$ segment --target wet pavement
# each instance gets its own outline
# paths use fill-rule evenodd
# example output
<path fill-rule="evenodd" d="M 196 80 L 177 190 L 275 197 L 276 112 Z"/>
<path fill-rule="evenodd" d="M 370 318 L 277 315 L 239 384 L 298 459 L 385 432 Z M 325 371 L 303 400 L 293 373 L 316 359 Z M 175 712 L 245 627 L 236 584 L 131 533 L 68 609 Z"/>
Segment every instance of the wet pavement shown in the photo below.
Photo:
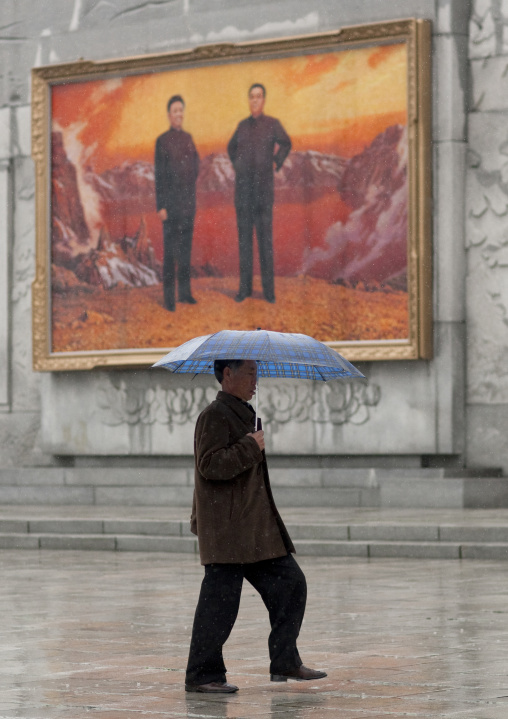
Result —
<path fill-rule="evenodd" d="M 241 687 L 237 695 L 209 697 L 184 693 L 183 682 L 192 619 L 202 573 L 198 560 L 190 555 L 167 554 L 17 550 L 0 552 L 0 719 L 58 719 L 155 717 L 312 719 L 406 717 L 508 719 L 508 575 L 505 562 L 324 558 L 300 558 L 309 583 L 308 609 L 298 648 L 306 665 L 327 670 L 328 678 L 317 682 L 278 684 L 269 682 L 267 649 L 268 621 L 263 604 L 248 583 L 244 587 L 240 614 L 225 651 L 228 679 Z"/>

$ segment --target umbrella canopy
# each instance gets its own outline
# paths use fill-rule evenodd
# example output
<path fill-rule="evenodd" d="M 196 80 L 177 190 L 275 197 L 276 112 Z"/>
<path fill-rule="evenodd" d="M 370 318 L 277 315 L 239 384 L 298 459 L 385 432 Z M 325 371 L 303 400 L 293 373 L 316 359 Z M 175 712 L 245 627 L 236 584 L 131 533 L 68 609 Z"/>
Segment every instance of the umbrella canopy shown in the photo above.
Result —
<path fill-rule="evenodd" d="M 325 381 L 332 380 L 366 380 L 363 374 L 337 352 L 311 337 L 303 334 L 283 333 L 264 330 L 248 331 L 224 330 L 213 334 L 195 338 L 174 349 L 152 366 L 161 367 L 175 373 L 214 374 L 214 359 L 233 359 L 254 360 L 258 363 L 258 377 L 282 377 Z"/>

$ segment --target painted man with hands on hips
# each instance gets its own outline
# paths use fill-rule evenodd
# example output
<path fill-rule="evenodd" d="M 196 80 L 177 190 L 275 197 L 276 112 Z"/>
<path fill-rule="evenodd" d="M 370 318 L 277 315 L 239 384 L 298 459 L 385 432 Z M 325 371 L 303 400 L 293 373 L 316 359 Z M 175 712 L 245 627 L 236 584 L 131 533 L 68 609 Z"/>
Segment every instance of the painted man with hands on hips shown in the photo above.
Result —
<path fill-rule="evenodd" d="M 271 631 L 268 640 L 271 681 L 318 680 L 326 676 L 324 672 L 309 669 L 303 665 L 297 647 L 297 640 L 304 615 L 306 600 L 306 582 L 304 574 L 292 556 L 295 550 L 273 500 L 264 453 L 264 433 L 254 429 L 255 413 L 249 402 L 256 391 L 257 367 L 255 360 L 215 360 L 215 375 L 222 388 L 217 397 L 198 417 L 195 432 L 195 487 L 191 520 L 191 531 L 198 536 L 200 558 L 205 570 L 194 621 L 185 684 L 185 691 L 207 693 L 233 693 L 239 688 L 227 682 L 222 649 L 230 634 L 238 614 L 242 585 L 244 578 L 258 591 L 269 613 Z"/>

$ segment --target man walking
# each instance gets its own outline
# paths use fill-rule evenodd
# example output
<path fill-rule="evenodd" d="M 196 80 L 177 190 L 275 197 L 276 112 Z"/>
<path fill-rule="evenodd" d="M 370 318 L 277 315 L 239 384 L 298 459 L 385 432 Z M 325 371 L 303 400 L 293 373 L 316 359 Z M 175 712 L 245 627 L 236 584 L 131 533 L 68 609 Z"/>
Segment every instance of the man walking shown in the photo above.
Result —
<path fill-rule="evenodd" d="M 178 298 L 181 303 L 196 304 L 191 292 L 190 280 L 192 239 L 196 206 L 196 184 L 199 168 L 199 157 L 191 136 L 182 129 L 185 107 L 183 99 L 180 95 L 173 95 L 168 102 L 167 107 L 170 129 L 157 138 L 155 149 L 155 184 L 157 212 L 163 223 L 164 253 L 163 268 L 164 306 L 170 311 L 175 311 L 175 264 L 177 268 L 178 288 Z"/>
<path fill-rule="evenodd" d="M 254 429 L 254 411 L 248 402 L 256 392 L 257 362 L 238 360 L 215 360 L 214 373 L 222 388 L 215 399 L 198 417 L 195 433 L 195 487 L 190 529 L 198 536 L 200 556 L 205 572 L 194 620 L 185 684 L 186 691 L 206 693 L 232 693 L 238 690 L 237 686 L 227 683 L 222 648 L 229 636 L 237 616 L 243 579 L 247 579 L 259 593 L 269 613 L 271 632 L 268 639 L 271 681 L 319 680 L 327 674 L 303 666 L 296 644 L 304 614 L 306 601 L 306 582 L 304 574 L 292 556 L 294 547 L 274 503 L 270 487 L 264 452 L 264 433 Z"/>
<path fill-rule="evenodd" d="M 265 299 L 271 303 L 275 302 L 273 258 L 272 226 L 274 193 L 274 165 L 277 172 L 281 168 L 291 149 L 291 140 L 279 121 L 264 114 L 266 95 L 265 87 L 258 82 L 250 87 L 248 95 L 251 116 L 240 122 L 228 145 L 228 154 L 236 172 L 235 193 L 235 204 L 238 231 L 240 266 L 240 284 L 239 291 L 235 299 L 239 303 L 252 294 L 253 249 L 253 230 L 255 226 L 259 251 L 262 286 Z"/>

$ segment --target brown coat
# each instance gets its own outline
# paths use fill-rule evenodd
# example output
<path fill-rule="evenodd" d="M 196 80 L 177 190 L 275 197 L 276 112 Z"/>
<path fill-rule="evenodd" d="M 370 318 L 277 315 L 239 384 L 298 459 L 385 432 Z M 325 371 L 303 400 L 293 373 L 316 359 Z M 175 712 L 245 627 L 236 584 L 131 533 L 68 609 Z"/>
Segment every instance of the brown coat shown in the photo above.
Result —
<path fill-rule="evenodd" d="M 254 415 L 251 408 L 233 395 L 219 391 L 217 398 L 200 415 L 196 423 L 195 438 L 195 487 L 191 523 L 191 531 L 198 536 L 201 563 L 250 563 L 282 556 L 295 550 L 274 503 L 270 487 L 266 461 L 255 440 L 246 434 L 254 431 Z"/>

